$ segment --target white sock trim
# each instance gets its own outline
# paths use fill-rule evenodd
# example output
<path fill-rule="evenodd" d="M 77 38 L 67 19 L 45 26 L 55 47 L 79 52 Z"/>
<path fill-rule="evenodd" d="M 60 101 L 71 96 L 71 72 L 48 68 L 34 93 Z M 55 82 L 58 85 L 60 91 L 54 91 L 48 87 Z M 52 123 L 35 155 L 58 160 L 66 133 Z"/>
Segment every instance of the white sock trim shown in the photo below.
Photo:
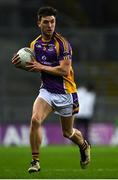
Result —
<path fill-rule="evenodd" d="M 73 131 L 72 134 L 68 137 L 71 138 L 72 138 L 75 133 L 76 128 L 75 130 L 73 127 Z"/>

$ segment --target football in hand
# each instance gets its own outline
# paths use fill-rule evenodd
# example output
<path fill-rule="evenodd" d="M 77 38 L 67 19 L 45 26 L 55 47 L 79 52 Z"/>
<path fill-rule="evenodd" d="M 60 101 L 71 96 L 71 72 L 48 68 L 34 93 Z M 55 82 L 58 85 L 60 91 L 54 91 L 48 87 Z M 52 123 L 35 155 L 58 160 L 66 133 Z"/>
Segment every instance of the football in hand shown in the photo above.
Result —
<path fill-rule="evenodd" d="M 35 55 L 34 52 L 31 48 L 25 47 L 23 48 L 22 48 L 16 53 L 19 55 L 21 63 L 20 62 L 21 67 L 25 68 L 27 64 L 25 63 L 30 62 L 31 62 L 34 57 L 35 59 Z"/>

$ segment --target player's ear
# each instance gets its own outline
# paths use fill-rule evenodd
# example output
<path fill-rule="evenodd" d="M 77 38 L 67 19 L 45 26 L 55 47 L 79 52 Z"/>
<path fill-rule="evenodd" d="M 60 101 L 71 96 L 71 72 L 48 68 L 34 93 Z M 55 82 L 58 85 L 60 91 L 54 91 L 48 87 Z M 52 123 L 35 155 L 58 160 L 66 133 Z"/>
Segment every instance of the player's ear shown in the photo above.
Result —
<path fill-rule="evenodd" d="M 40 23 L 41 24 L 39 20 L 37 22 L 38 27 L 40 27 Z"/>

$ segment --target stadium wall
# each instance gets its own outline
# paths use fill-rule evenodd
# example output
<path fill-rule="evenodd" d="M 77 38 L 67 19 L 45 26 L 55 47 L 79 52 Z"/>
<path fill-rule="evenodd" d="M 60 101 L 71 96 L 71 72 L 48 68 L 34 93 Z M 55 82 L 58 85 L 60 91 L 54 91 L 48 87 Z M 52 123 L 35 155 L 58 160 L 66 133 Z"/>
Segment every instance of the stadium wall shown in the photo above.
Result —
<path fill-rule="evenodd" d="M 29 126 L 26 124 L 14 125 L 16 124 L 13 124 L 9 125 L 0 125 L 0 134 L 1 132 L 0 139 L 0 144 L 6 146 L 29 146 Z M 90 141 L 92 145 L 118 145 L 118 127 L 113 125 L 112 123 L 92 123 L 90 126 L 89 137 L 90 135 Z M 42 129 L 43 135 L 42 146 L 50 145 L 54 145 L 54 144 L 58 145 L 63 144 L 67 145 L 71 143 L 70 141 L 62 136 L 62 134 L 60 126 L 56 123 L 51 123 L 49 124 L 45 124 Z"/>

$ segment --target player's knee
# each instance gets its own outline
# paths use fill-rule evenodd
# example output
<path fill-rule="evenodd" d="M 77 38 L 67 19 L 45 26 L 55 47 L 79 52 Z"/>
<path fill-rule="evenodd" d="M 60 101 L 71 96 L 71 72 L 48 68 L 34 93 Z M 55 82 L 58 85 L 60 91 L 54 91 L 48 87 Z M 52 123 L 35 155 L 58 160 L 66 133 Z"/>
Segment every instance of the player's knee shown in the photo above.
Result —
<path fill-rule="evenodd" d="M 63 132 L 63 136 L 67 138 L 71 139 L 75 134 L 76 129 L 73 128 L 71 131 L 65 130 Z"/>
<path fill-rule="evenodd" d="M 39 128 L 37 127 L 41 126 L 41 121 L 40 117 L 37 116 L 39 115 L 34 114 L 36 115 L 32 115 L 31 122 L 31 126 L 35 128 Z"/>
<path fill-rule="evenodd" d="M 72 132 L 73 131 L 65 130 L 63 132 L 63 136 L 67 138 L 69 138 L 71 136 Z"/>

